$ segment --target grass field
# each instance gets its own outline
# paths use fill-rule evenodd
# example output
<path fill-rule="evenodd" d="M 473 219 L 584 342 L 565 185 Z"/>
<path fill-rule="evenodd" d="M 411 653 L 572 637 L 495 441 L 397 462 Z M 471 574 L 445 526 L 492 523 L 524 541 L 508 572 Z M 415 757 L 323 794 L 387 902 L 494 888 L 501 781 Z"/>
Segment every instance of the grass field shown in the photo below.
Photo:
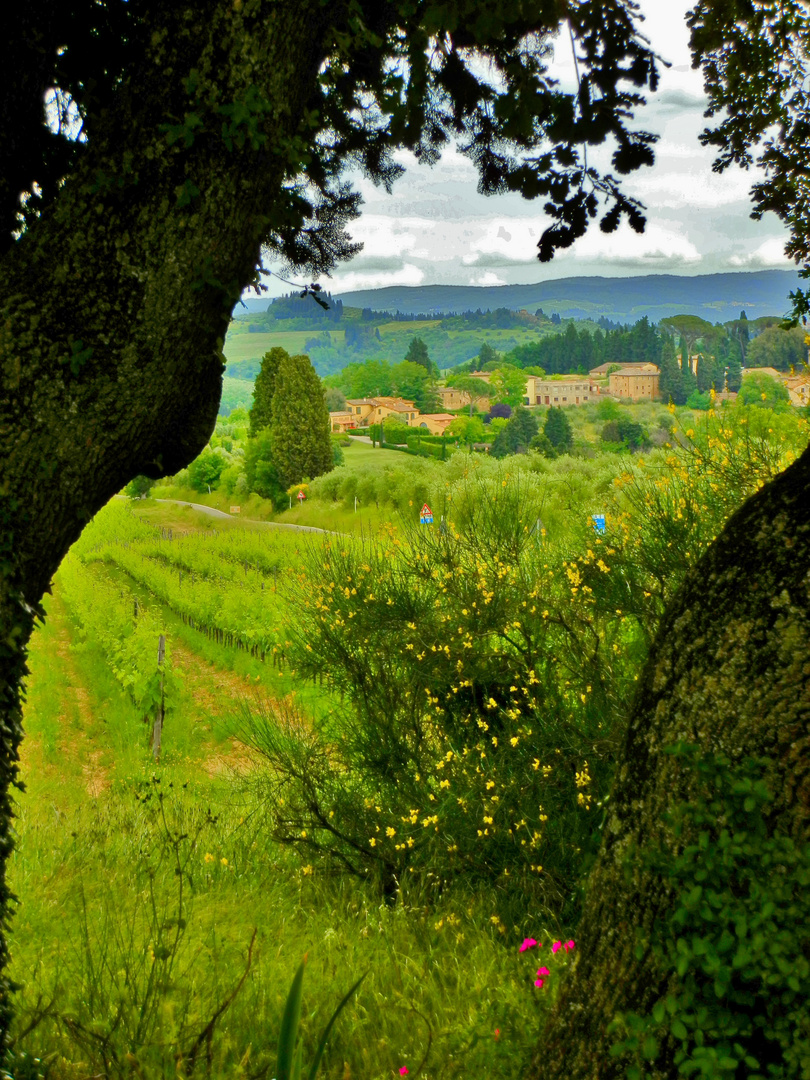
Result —
<path fill-rule="evenodd" d="M 42 1058 L 50 1078 L 198 1076 L 255 1078 L 271 1075 L 283 999 L 302 955 L 309 955 L 304 993 L 305 1065 L 331 1010 L 359 975 L 366 979 L 333 1031 L 321 1075 L 327 1080 L 389 1080 L 404 1068 L 429 1080 L 512 1076 L 530 1050 L 539 1017 L 552 999 L 532 986 L 532 965 L 514 944 L 524 932 L 539 937 L 547 928 L 533 924 L 500 929 L 496 895 L 478 889 L 443 900 L 404 890 L 399 905 L 389 909 L 372 887 L 350 878 L 320 875 L 264 837 L 262 801 L 250 782 L 254 761 L 237 738 L 244 704 L 259 694 L 291 693 L 294 684 L 246 653 L 216 644 L 165 610 L 163 620 L 183 689 L 164 730 L 164 752 L 158 766 L 149 754 L 148 730 L 93 641 L 84 640 L 63 601 L 58 574 L 44 624 L 32 638 L 22 768 L 26 789 L 18 798 L 19 843 L 12 864 L 12 887 L 21 901 L 13 932 L 13 976 L 20 984 L 17 1029 L 25 1034 L 17 1048 Z M 165 504 L 143 503 L 136 512 L 158 526 L 186 531 L 245 527 Z M 314 707 L 318 689 L 312 686 L 303 700 Z"/>
<path fill-rule="evenodd" d="M 224 351 L 227 362 L 238 361 L 253 358 L 261 358 L 271 347 L 282 347 L 291 354 L 303 353 L 306 341 L 314 336 L 316 331 L 275 331 L 271 333 L 255 333 L 231 335 L 226 337 Z M 344 330 L 329 330 L 336 345 L 343 345 Z"/>

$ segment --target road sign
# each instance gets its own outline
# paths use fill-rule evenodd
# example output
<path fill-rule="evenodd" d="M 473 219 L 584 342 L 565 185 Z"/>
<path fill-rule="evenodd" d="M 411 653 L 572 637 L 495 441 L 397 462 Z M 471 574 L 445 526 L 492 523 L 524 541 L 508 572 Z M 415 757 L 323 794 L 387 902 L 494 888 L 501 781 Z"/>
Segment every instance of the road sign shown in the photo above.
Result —
<path fill-rule="evenodd" d="M 604 514 L 596 514 L 591 517 L 592 524 L 595 531 L 600 534 L 604 534 L 606 531 L 606 519 Z"/>
<path fill-rule="evenodd" d="M 297 498 L 299 502 L 303 502 L 305 498 L 305 495 L 303 491 L 299 491 Z"/>
<path fill-rule="evenodd" d="M 231 506 L 230 508 L 230 512 L 232 515 L 235 514 L 240 514 L 241 512 L 241 507 L 239 506 Z"/>
<path fill-rule="evenodd" d="M 420 513 L 420 524 L 433 524 L 433 516 L 432 511 L 428 505 L 424 504 Z"/>

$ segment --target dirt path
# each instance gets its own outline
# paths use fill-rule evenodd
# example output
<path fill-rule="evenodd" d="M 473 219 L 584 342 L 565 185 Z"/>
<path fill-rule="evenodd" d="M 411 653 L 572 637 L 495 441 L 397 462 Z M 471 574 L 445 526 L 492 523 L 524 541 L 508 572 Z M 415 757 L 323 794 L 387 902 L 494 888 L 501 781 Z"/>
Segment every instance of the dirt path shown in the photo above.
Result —
<path fill-rule="evenodd" d="M 153 499 L 154 502 L 187 506 L 198 511 L 217 518 L 224 518 L 231 521 L 236 520 L 232 515 L 207 505 L 187 501 L 171 499 Z M 333 530 L 327 530 L 312 526 L 299 525 L 290 523 L 261 521 L 257 519 L 247 518 L 238 518 L 241 520 L 271 528 L 286 530 L 331 534 Z"/>
<path fill-rule="evenodd" d="M 243 706 L 256 699 L 258 687 L 254 681 L 230 671 L 221 669 L 199 657 L 189 646 L 175 636 L 172 640 L 173 663 L 184 678 L 184 684 L 194 709 L 207 732 L 215 726 L 223 723 L 231 727 L 237 727 Z M 241 770 L 247 765 L 249 753 L 234 735 L 226 743 L 217 745 L 211 740 L 205 748 L 202 766 L 210 775 L 219 775 L 232 769 Z"/>
<path fill-rule="evenodd" d="M 59 711 L 51 720 L 56 729 L 49 732 L 54 752 L 48 755 L 43 752 L 43 736 L 40 732 L 26 738 L 23 743 L 21 757 L 24 769 L 36 768 L 46 774 L 64 774 L 66 764 L 70 764 L 82 778 L 82 782 L 88 795 L 95 800 L 110 786 L 110 751 L 98 743 L 101 730 L 92 710 L 92 697 L 79 672 L 71 648 L 71 634 L 66 610 L 57 593 L 49 602 L 48 629 L 50 637 L 48 658 L 41 657 L 32 666 L 29 691 L 36 682 L 38 665 L 47 663 L 49 676 L 57 668 L 60 685 Z M 51 760 L 55 755 L 59 764 Z"/>

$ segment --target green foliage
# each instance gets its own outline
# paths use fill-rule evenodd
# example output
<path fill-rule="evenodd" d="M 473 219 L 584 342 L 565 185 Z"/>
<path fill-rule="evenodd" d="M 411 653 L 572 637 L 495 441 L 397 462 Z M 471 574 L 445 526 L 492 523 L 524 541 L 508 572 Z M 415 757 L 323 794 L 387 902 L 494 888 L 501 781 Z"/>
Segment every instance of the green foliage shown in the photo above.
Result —
<path fill-rule="evenodd" d="M 299 1042 L 299 1031 L 305 959 L 299 967 L 294 978 L 286 1002 L 280 1030 L 276 1068 L 276 1080 L 303 1080 L 303 1044 Z M 353 985 L 341 1000 L 327 1023 L 316 1050 L 311 1066 L 306 1075 L 307 1080 L 314 1080 L 317 1075 L 331 1029 L 343 1009 L 357 990 L 365 977 L 361 976 Z"/>
<path fill-rule="evenodd" d="M 772 410 L 783 410 L 789 407 L 789 394 L 785 385 L 773 377 L 761 372 L 746 373 L 742 380 L 738 398 L 740 404 L 751 405 Z"/>
<path fill-rule="evenodd" d="M 472 416 L 460 415 L 447 427 L 447 435 L 468 446 L 474 443 L 483 443 L 487 437 L 487 433 L 482 418 L 478 416 Z"/>
<path fill-rule="evenodd" d="M 253 438 L 249 440 L 245 453 L 244 464 L 248 491 L 255 492 L 264 498 L 271 500 L 276 507 L 283 508 L 286 502 L 285 489 L 281 481 L 274 459 L 271 433 L 269 428 L 264 428 Z"/>
<path fill-rule="evenodd" d="M 496 401 L 507 404 L 513 407 L 523 404 L 526 396 L 526 378 L 522 370 L 507 366 L 503 366 L 494 370 L 489 385 L 490 397 Z"/>
<path fill-rule="evenodd" d="M 253 438 L 262 430 L 270 427 L 272 420 L 272 403 L 275 392 L 277 372 L 282 361 L 290 355 L 283 348 L 275 347 L 266 352 L 262 359 L 260 371 L 256 378 L 253 393 L 253 403 L 249 413 L 250 421 L 250 434 Z"/>
<path fill-rule="evenodd" d="M 547 412 L 544 428 L 544 435 L 559 454 L 567 452 L 573 447 L 573 435 L 570 420 L 566 412 L 560 407 L 552 407 Z"/>
<path fill-rule="evenodd" d="M 663 993 L 648 1015 L 628 1013 L 616 1021 L 613 1031 L 625 1033 L 610 1052 L 634 1061 L 625 1074 L 632 1080 L 645 1080 L 666 1071 L 679 1076 L 745 1076 L 753 1080 L 806 1078 L 810 1051 L 810 1035 L 806 1007 L 810 991 L 810 849 L 771 825 L 773 797 L 766 781 L 771 764 L 767 759 L 734 761 L 722 754 L 707 753 L 697 746 L 682 743 L 665 749 L 696 780 L 697 796 L 664 817 L 675 843 L 634 853 L 634 874 L 639 866 L 674 890 L 675 898 L 665 917 L 657 920 L 647 938 L 637 933 L 638 955 L 651 948 L 660 967 Z"/>
<path fill-rule="evenodd" d="M 533 438 L 537 435 L 539 428 L 539 422 L 536 415 L 523 407 L 515 409 L 512 416 L 503 428 L 496 435 L 491 447 L 491 455 L 496 458 L 504 457 L 510 454 L 523 453 L 529 448 Z"/>
<path fill-rule="evenodd" d="M 650 445 L 649 434 L 643 425 L 632 420 L 626 415 L 622 415 L 616 420 L 609 421 L 602 429 L 601 438 L 603 442 L 618 444 L 629 449 L 641 449 Z"/>
<path fill-rule="evenodd" d="M 481 346 L 478 355 L 478 366 L 479 370 L 484 370 L 486 365 L 492 365 L 497 366 L 501 359 L 501 356 L 489 343 L 485 342 Z"/>
<path fill-rule="evenodd" d="M 142 475 L 138 475 L 124 488 L 124 494 L 130 498 L 142 498 L 147 497 L 155 482 L 153 479 Z"/>
<path fill-rule="evenodd" d="M 699 411 L 708 411 L 712 406 L 712 401 L 710 393 L 703 393 L 696 387 L 689 396 L 686 402 L 687 408 Z"/>
<path fill-rule="evenodd" d="M 659 392 L 662 400 L 666 403 L 671 401 L 674 405 L 684 405 L 688 395 L 685 387 L 683 370 L 677 359 L 674 343 L 671 338 L 665 338 L 661 351 L 659 387 Z"/>
<path fill-rule="evenodd" d="M 525 369 L 538 364 L 548 374 L 586 372 L 605 363 L 648 362 L 660 364 L 662 338 L 645 316 L 632 327 L 620 327 L 591 333 L 587 327 L 578 328 L 572 320 L 561 334 L 554 334 L 518 347 L 507 353 L 505 359 Z"/>
<path fill-rule="evenodd" d="M 324 399 L 322 385 L 308 357 L 302 355 L 290 356 L 285 354 L 280 360 L 277 368 L 272 405 L 271 442 L 273 459 L 282 487 L 286 488 L 306 477 L 310 479 L 329 471 L 333 466 L 329 416 Z"/>
<path fill-rule="evenodd" d="M 331 412 L 345 411 L 347 407 L 346 397 L 343 391 L 336 387 L 329 386 L 325 389 L 324 396 L 327 408 Z"/>
<path fill-rule="evenodd" d="M 156 612 L 108 585 L 85 566 L 80 552 L 66 557 L 59 571 L 60 587 L 85 639 L 91 639 L 99 643 L 104 651 L 110 669 L 118 682 L 126 691 L 145 720 L 153 717 L 162 702 L 166 716 L 176 707 L 179 690 L 172 664 L 169 644 L 167 643 L 162 664 L 158 664 L 158 638 L 166 635 L 164 622 Z"/>
<path fill-rule="evenodd" d="M 717 4 L 701 0 L 688 15 L 693 63 L 702 68 L 711 116 L 723 118 L 701 135 L 701 141 L 718 149 L 714 170 L 721 172 L 735 163 L 747 168 L 755 161 L 762 170 L 762 178 L 753 186 L 754 218 L 773 211 L 786 226 L 791 234 L 784 253 L 802 265 L 801 277 L 810 277 L 810 228 L 801 148 L 808 114 L 808 97 L 805 60 L 810 40 L 810 13 L 801 0 L 767 0 L 750 6 L 729 2 Z M 810 311 L 807 293 L 799 290 L 791 294 L 795 319 L 805 317 Z"/>
<path fill-rule="evenodd" d="M 194 489 L 202 493 L 216 487 L 222 473 L 229 463 L 228 455 L 221 450 L 206 448 L 188 467 L 189 482 Z"/>
<path fill-rule="evenodd" d="M 433 374 L 434 369 L 434 365 L 429 355 L 427 347 L 422 339 L 418 338 L 413 338 L 410 343 L 408 350 L 404 359 L 408 362 L 417 364 L 424 368 L 429 375 Z"/>
<path fill-rule="evenodd" d="M 794 368 L 800 368 L 806 363 L 808 348 L 805 340 L 807 332 L 803 326 L 797 326 L 787 330 L 778 325 L 764 329 L 750 344 L 746 356 L 746 367 L 772 367 L 780 371 L 787 372 Z"/>
<path fill-rule="evenodd" d="M 544 492 L 525 480 L 497 472 L 490 481 L 466 479 L 454 494 L 448 528 L 416 526 L 357 541 L 333 540 L 309 554 L 287 600 L 297 615 L 287 628 L 290 661 L 299 673 L 326 679 L 336 704 L 319 719 L 305 723 L 293 703 L 271 703 L 247 714 L 245 737 L 269 764 L 260 784 L 271 835 L 306 855 L 376 881 L 388 897 L 407 879 L 438 883 L 499 881 L 501 890 L 531 895 L 558 913 L 576 906 L 574 885 L 594 845 L 594 803 L 604 793 L 611 766 L 613 729 L 626 679 L 626 651 L 634 633 L 614 612 L 598 609 L 558 552 L 546 551 L 538 527 Z"/>
<path fill-rule="evenodd" d="M 602 592 L 609 586 L 615 587 L 616 606 L 637 617 L 650 637 L 655 633 L 663 608 L 721 530 L 726 520 L 746 499 L 795 460 L 807 446 L 807 422 L 792 414 L 782 416 L 764 410 L 735 407 L 703 414 L 694 428 L 675 429 L 663 456 L 630 464 L 614 485 L 614 498 L 609 537 L 614 551 L 611 566 L 620 572 L 606 576 L 587 570 L 585 584 Z"/>

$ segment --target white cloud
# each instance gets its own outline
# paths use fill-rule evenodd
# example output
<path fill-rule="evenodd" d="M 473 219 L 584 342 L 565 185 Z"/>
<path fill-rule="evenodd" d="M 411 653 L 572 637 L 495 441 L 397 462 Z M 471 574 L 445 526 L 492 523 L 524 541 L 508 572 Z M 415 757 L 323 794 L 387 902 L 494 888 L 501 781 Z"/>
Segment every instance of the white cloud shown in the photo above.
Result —
<path fill-rule="evenodd" d="M 401 269 L 393 272 L 373 272 L 351 271 L 333 274 L 332 279 L 328 287 L 331 292 L 348 292 L 371 288 L 382 288 L 396 285 L 415 286 L 425 283 L 425 274 L 423 270 L 410 263 L 406 263 Z"/>
<path fill-rule="evenodd" d="M 787 269 L 793 267 L 793 262 L 786 257 L 784 250 L 784 240 L 772 237 L 764 242 L 752 252 L 741 255 L 733 255 L 728 260 L 729 264 L 736 268 L 754 269 L 769 268 Z"/>
<path fill-rule="evenodd" d="M 478 276 L 469 277 L 468 284 L 482 286 L 495 286 L 506 285 L 507 281 L 490 271 L 488 271 Z"/>

